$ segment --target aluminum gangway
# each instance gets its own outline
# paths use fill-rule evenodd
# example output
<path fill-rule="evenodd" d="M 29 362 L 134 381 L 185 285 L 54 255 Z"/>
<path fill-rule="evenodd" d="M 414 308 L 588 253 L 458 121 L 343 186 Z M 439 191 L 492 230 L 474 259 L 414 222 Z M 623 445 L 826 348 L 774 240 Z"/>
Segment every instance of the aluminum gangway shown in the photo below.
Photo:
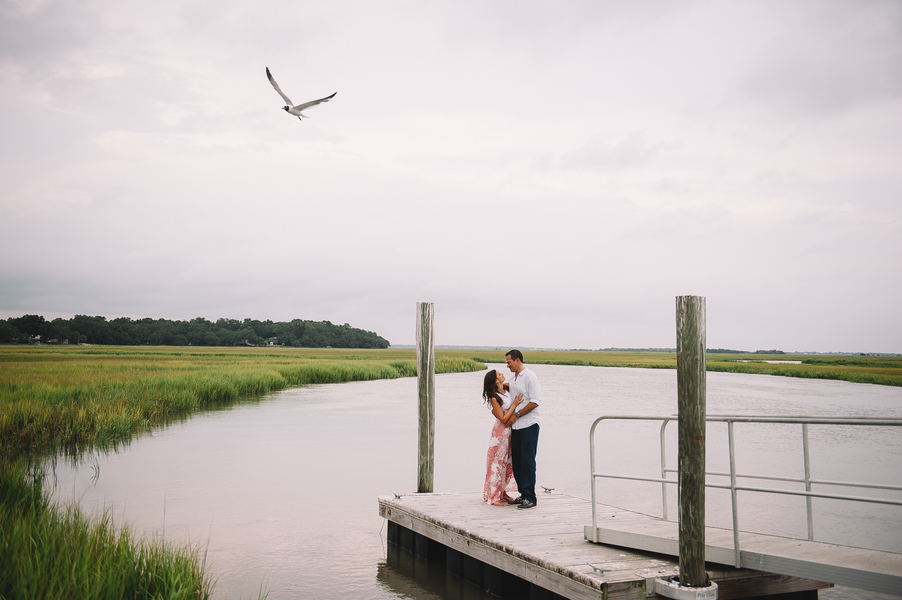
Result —
<path fill-rule="evenodd" d="M 902 427 L 902 419 L 878 418 L 749 416 L 711 415 L 706 418 L 708 423 L 726 423 L 729 449 L 729 472 L 707 472 L 706 476 L 729 478 L 728 484 L 706 482 L 706 487 L 730 490 L 732 506 L 732 529 L 705 527 L 706 561 L 769 572 L 786 576 L 799 577 L 883 593 L 902 595 L 902 554 L 819 542 L 815 538 L 812 499 L 817 498 L 902 507 L 902 500 L 849 494 L 815 491 L 812 487 L 851 488 L 902 492 L 902 486 L 861 482 L 838 481 L 814 478 L 811 472 L 809 426 Z M 584 536 L 589 541 L 675 556 L 679 555 L 678 522 L 668 519 L 667 487 L 678 482 L 669 476 L 679 470 L 667 467 L 665 439 L 667 425 L 678 417 L 620 416 L 601 416 L 593 422 L 590 433 L 592 524 L 585 527 Z M 598 472 L 596 468 L 595 433 L 600 422 L 625 421 L 661 421 L 660 435 L 661 453 L 660 478 Z M 804 476 L 797 478 L 754 473 L 737 473 L 734 428 L 736 423 L 801 425 Z M 806 497 L 808 536 L 806 540 L 741 531 L 738 501 L 739 491 Z M 660 483 L 662 487 L 663 518 L 649 517 L 617 523 L 598 523 L 596 483 L 597 479 L 616 479 Z M 789 482 L 805 489 L 765 487 L 743 483 L 751 480 Z"/>

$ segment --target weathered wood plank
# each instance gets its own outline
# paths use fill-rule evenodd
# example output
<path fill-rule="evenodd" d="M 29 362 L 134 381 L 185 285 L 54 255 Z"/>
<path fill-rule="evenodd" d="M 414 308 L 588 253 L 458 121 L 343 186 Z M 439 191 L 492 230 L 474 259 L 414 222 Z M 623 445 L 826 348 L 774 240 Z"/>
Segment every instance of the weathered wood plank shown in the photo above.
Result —
<path fill-rule="evenodd" d="M 400 511 L 394 511 L 391 516 L 398 523 L 468 556 L 517 576 L 524 580 L 569 598 L 602 598 L 600 581 L 595 590 L 584 581 L 580 582 L 562 575 L 536 560 L 528 560 L 508 549 L 490 544 L 481 543 L 467 536 L 439 528 L 424 522 Z"/>
<path fill-rule="evenodd" d="M 401 506 L 397 504 L 390 506 L 380 497 L 380 514 L 389 519 L 458 551 L 505 571 L 543 588 L 569 598 L 602 598 L 602 581 L 578 573 L 562 572 L 563 568 L 499 542 L 485 539 L 450 525 L 445 528 L 438 522 L 409 505 Z"/>
<path fill-rule="evenodd" d="M 676 561 L 664 557 L 586 541 L 580 526 L 591 519 L 590 501 L 560 494 L 541 496 L 538 508 L 525 511 L 510 507 L 493 507 L 481 502 L 481 493 L 463 494 L 412 494 L 397 498 L 379 498 L 380 515 L 445 546 L 568 598 L 576 599 L 605 597 L 609 600 L 644 600 L 646 578 L 671 576 L 677 573 Z M 708 571 L 716 582 L 729 577 L 735 580 L 744 579 L 744 587 L 733 585 L 729 595 L 720 594 L 723 600 L 745 597 L 741 589 L 766 589 L 768 593 L 779 593 L 801 589 L 816 589 L 815 582 L 801 583 L 795 579 L 781 579 L 753 571 L 709 564 Z M 611 513 L 607 521 L 626 522 L 626 511 L 612 507 L 601 506 L 602 514 Z M 767 585 L 755 587 L 747 582 L 770 576 Z M 590 565 L 602 569 L 603 573 L 595 572 Z"/>

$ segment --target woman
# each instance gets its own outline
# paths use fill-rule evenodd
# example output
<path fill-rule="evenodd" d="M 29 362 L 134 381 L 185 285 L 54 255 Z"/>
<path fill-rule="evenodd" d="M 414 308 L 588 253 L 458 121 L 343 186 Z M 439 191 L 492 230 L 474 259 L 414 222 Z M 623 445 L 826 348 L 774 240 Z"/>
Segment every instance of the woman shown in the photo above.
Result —
<path fill-rule="evenodd" d="M 484 500 L 488 503 L 497 506 L 504 506 L 506 502 L 514 502 L 508 494 L 508 485 L 514 486 L 510 444 L 511 432 L 508 421 L 515 412 L 517 406 L 522 400 L 522 393 L 512 401 L 509 393 L 506 388 L 504 374 L 492 369 L 485 377 L 484 382 L 483 396 L 496 420 L 492 429 L 490 442 L 487 455 L 486 479 L 484 489 Z"/>

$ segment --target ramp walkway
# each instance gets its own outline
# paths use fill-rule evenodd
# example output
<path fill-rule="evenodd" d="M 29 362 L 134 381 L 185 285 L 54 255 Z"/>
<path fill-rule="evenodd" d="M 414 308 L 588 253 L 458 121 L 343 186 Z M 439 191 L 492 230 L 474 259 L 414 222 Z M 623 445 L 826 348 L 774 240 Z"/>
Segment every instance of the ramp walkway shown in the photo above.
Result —
<path fill-rule="evenodd" d="M 902 594 L 902 554 L 877 551 L 774 536 L 740 532 L 740 567 L 789 576 L 811 579 L 856 588 L 896 595 Z M 630 520 L 608 521 L 596 529 L 598 543 L 677 557 L 679 553 L 679 535 L 677 522 L 645 517 Z M 705 527 L 705 561 L 711 563 L 732 564 L 734 560 L 733 530 Z M 587 539 L 593 540 L 592 526 L 588 524 L 583 531 Z"/>
<path fill-rule="evenodd" d="M 810 465 L 809 426 L 823 425 L 834 427 L 890 427 L 902 432 L 902 419 L 837 417 L 732 416 L 715 415 L 706 417 L 707 423 L 718 422 L 727 424 L 730 466 L 729 473 L 709 472 L 705 475 L 729 479 L 727 484 L 706 483 L 706 487 L 730 490 L 732 500 L 732 529 L 705 527 L 705 561 L 835 584 L 894 595 L 902 595 L 902 554 L 819 542 L 815 540 L 812 500 L 818 498 L 902 507 L 902 501 L 891 496 L 902 491 L 902 486 L 879 483 L 837 481 L 813 477 Z M 677 469 L 668 468 L 665 438 L 667 425 L 678 417 L 604 416 L 595 420 L 590 431 L 590 451 L 593 509 L 592 524 L 583 528 L 586 539 L 599 543 L 679 557 L 679 523 L 667 519 L 667 486 L 676 484 Z M 654 478 L 623 474 L 600 473 L 596 470 L 595 435 L 597 426 L 606 421 L 660 421 L 660 477 Z M 766 474 L 736 472 L 735 423 L 762 424 L 801 424 L 802 477 L 775 476 Z M 804 540 L 742 531 L 739 526 L 738 492 L 751 492 L 805 497 L 807 510 L 808 539 Z M 596 480 L 604 478 L 661 483 L 663 519 L 645 516 L 627 521 L 599 520 L 599 507 L 596 503 Z M 882 498 L 833 492 L 861 488 L 882 491 Z M 769 488 L 751 484 L 752 480 L 781 482 L 785 487 Z M 791 489 L 797 483 L 800 489 Z"/>

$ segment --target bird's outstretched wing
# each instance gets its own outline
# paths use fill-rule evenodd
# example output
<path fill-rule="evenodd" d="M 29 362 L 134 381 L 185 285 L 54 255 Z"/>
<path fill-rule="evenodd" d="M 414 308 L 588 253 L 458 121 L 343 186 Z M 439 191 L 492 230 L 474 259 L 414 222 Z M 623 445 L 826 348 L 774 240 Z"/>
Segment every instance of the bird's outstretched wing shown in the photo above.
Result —
<path fill-rule="evenodd" d="M 292 106 L 293 103 L 291 101 L 282 91 L 277 83 L 274 79 L 269 70 L 266 66 L 266 74 L 270 82 L 274 88 L 278 93 L 284 100 L 288 106 Z"/>
<path fill-rule="evenodd" d="M 337 91 L 331 95 L 323 98 L 307 102 L 294 107 L 297 111 L 301 111 L 305 109 L 316 105 L 322 103 L 327 102 L 337 94 Z"/>

